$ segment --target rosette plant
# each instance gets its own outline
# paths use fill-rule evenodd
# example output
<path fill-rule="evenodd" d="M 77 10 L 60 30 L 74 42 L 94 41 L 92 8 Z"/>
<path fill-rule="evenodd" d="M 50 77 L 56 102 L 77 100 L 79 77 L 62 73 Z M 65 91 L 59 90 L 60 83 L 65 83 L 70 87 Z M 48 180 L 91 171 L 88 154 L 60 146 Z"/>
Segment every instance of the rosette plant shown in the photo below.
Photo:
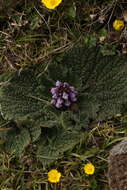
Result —
<path fill-rule="evenodd" d="M 18 156 L 22 155 L 26 147 L 31 143 L 36 143 L 37 152 L 36 150 L 37 158 L 45 164 L 50 163 L 61 157 L 64 152 L 71 149 L 82 140 L 86 138 L 87 134 L 87 130 L 91 121 L 98 121 L 110 118 L 116 114 L 123 112 L 124 108 L 126 108 L 127 94 L 127 55 L 119 55 L 104 56 L 102 55 L 99 47 L 89 48 L 91 47 L 77 47 L 74 48 L 64 55 L 62 61 L 57 61 L 54 59 L 52 63 L 45 69 L 41 70 L 36 68 L 28 68 L 21 71 L 20 72 L 8 73 L 1 75 L 0 82 L 1 85 L 0 90 L 0 101 L 1 123 L 5 130 L 1 130 L 0 135 L 5 141 L 5 148 L 7 152 L 13 152 Z"/>

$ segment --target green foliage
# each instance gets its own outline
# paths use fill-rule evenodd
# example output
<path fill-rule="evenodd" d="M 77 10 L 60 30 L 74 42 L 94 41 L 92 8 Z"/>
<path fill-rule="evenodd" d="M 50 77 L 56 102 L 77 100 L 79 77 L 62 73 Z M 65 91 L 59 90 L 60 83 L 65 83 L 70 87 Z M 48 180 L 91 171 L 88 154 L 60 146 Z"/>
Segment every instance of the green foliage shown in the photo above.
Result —
<path fill-rule="evenodd" d="M 87 45 L 92 46 L 90 47 L 95 46 L 96 46 L 97 42 L 97 36 L 96 38 L 95 34 L 90 34 L 92 35 L 87 35 L 84 40 L 84 43 Z"/>
<path fill-rule="evenodd" d="M 39 159 L 44 163 L 51 163 L 55 160 L 61 157 L 62 153 L 74 147 L 82 138 L 83 130 L 89 125 L 91 120 L 104 120 L 113 116 L 121 112 L 126 104 L 127 96 L 127 55 L 115 55 L 103 56 L 99 47 L 76 47 L 63 57 L 62 61 L 53 61 L 53 63 L 49 65 L 45 71 L 40 72 L 35 68 L 31 68 L 9 74 L 3 75 L 1 76 L 0 101 L 0 110 L 3 118 L 7 121 L 13 121 L 20 127 L 16 128 L 12 125 L 12 131 L 7 132 L 7 136 L 9 136 L 9 141 L 5 142 L 8 151 L 15 151 L 18 156 L 30 142 L 37 141 L 38 149 L 37 154 Z M 50 103 L 51 99 L 51 95 L 50 91 L 52 87 L 54 87 L 57 80 L 64 82 L 66 82 L 75 87 L 78 92 L 78 98 L 77 102 L 69 107 L 70 108 L 57 109 L 52 105 Z"/>
<path fill-rule="evenodd" d="M 77 89 L 79 93 L 84 99 L 84 101 L 80 102 L 80 106 L 85 102 L 90 110 L 91 111 L 93 107 L 93 112 L 95 116 L 96 115 L 99 120 L 105 119 L 111 117 L 116 114 L 121 112 L 122 105 L 125 103 L 126 105 L 127 93 L 127 81 L 126 77 L 127 57 L 126 55 L 115 55 L 103 56 L 101 52 L 99 47 L 88 48 L 84 47 L 85 48 L 77 48 L 72 51 L 69 55 L 65 56 L 62 62 L 58 67 L 53 65 L 49 69 L 49 75 L 53 80 L 57 81 L 57 75 L 51 75 L 55 70 L 60 74 L 59 78 L 64 81 L 67 80 L 70 84 L 74 85 Z M 87 112 L 90 118 L 92 113 L 88 111 L 84 107 L 80 111 L 83 109 L 83 112 Z M 90 99 L 90 103 L 85 100 L 86 96 Z M 80 101 L 80 96 L 78 100 Z"/>
<path fill-rule="evenodd" d="M 76 15 L 76 7 L 74 2 L 71 6 L 72 7 L 69 7 L 67 14 L 71 19 L 75 19 Z"/>
<path fill-rule="evenodd" d="M 18 129 L 14 129 L 8 132 L 7 135 L 7 140 L 5 146 L 7 152 L 14 153 L 16 155 L 21 155 L 25 148 L 25 147 L 29 145 L 31 138 L 30 140 L 30 135 L 27 129 L 23 128 L 20 129 L 16 128 Z"/>
<path fill-rule="evenodd" d="M 22 72 L 20 73 L 22 74 L 17 73 L 13 73 L 11 77 L 10 78 L 9 82 L 1 87 L 0 95 L 1 97 L 1 111 L 3 116 L 6 120 L 10 120 L 12 119 L 16 121 L 24 121 L 28 119 L 39 121 L 40 121 L 40 117 L 43 117 L 43 121 L 46 120 L 45 117 L 48 117 L 47 120 L 48 122 L 49 116 L 47 116 L 46 110 L 45 106 L 46 107 L 49 103 L 47 99 L 50 95 L 48 91 L 45 89 L 48 82 L 50 84 L 51 82 L 45 79 L 45 81 L 41 80 L 41 86 L 37 80 L 35 74 L 30 70 L 26 70 Z M 44 107 L 44 111 L 43 111 L 43 107 Z M 42 114 L 42 110 L 43 112 L 43 116 Z"/>
<path fill-rule="evenodd" d="M 117 46 L 115 45 L 111 45 L 107 43 L 108 44 L 104 43 L 106 44 L 101 46 L 101 51 L 104 56 L 107 55 L 107 56 L 110 55 L 115 55 L 117 51 Z"/>
<path fill-rule="evenodd" d="M 76 130 L 72 128 L 68 129 L 64 129 L 63 127 L 58 126 L 51 129 L 47 129 L 42 131 L 42 135 L 40 138 L 38 146 L 37 155 L 38 159 L 44 163 L 42 164 L 49 164 L 53 162 L 59 158 L 61 158 L 63 152 L 64 152 L 71 149 L 85 137 L 85 134 L 81 131 Z"/>
<path fill-rule="evenodd" d="M 33 142 L 37 141 L 39 137 L 41 134 L 41 127 L 36 125 L 36 123 L 32 122 L 28 121 L 30 122 L 25 122 L 24 129 L 25 127 L 28 131 L 31 139 L 31 142 Z"/>

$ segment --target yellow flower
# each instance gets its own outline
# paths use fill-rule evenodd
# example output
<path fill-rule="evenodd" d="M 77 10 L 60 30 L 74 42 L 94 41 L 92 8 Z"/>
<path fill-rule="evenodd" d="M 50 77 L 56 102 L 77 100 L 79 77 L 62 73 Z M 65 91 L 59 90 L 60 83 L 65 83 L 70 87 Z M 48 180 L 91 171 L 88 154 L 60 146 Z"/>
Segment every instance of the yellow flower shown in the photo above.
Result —
<path fill-rule="evenodd" d="M 60 171 L 59 173 L 58 170 L 54 169 L 53 169 L 49 171 L 48 174 L 48 181 L 52 183 L 56 183 L 60 181 L 61 175 Z"/>
<path fill-rule="evenodd" d="M 113 23 L 113 28 L 118 31 L 123 29 L 124 27 L 124 21 L 122 20 L 118 20 L 116 19 Z"/>
<path fill-rule="evenodd" d="M 63 0 L 41 0 L 42 2 L 45 6 L 46 7 L 49 9 L 53 9 L 57 7 L 62 1 Z"/>
<path fill-rule="evenodd" d="M 93 175 L 95 171 L 95 168 L 93 164 L 92 163 L 88 163 L 84 165 L 84 172 L 89 175 Z"/>

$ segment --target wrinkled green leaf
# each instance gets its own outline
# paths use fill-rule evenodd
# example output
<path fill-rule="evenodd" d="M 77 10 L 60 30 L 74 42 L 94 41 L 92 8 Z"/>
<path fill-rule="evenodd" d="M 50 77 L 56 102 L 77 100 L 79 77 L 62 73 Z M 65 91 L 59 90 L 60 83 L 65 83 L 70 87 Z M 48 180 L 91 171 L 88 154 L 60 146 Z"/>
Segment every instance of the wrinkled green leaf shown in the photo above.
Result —
<path fill-rule="evenodd" d="M 84 133 L 81 131 L 76 131 L 76 130 L 71 128 L 71 130 L 67 129 L 64 129 L 60 127 L 56 128 L 55 126 L 54 128 L 48 129 L 44 131 L 43 132 L 40 138 L 38 145 L 37 156 L 40 161 L 44 164 L 50 164 L 59 158 L 61 158 L 64 152 L 73 148 L 78 143 L 85 137 L 85 133 Z"/>
<path fill-rule="evenodd" d="M 20 129 L 16 129 L 18 128 L 14 129 L 13 130 L 8 132 L 8 138 L 5 144 L 6 151 L 10 153 L 14 153 L 16 156 L 20 156 L 23 152 L 24 150 L 29 144 L 31 140 L 30 135 L 27 129 L 24 128 Z"/>

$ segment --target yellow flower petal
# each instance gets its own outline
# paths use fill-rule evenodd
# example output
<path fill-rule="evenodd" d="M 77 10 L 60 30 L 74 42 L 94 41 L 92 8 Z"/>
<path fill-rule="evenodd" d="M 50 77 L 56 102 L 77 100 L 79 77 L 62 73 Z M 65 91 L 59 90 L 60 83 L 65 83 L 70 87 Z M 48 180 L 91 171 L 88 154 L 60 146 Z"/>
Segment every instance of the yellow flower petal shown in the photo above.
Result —
<path fill-rule="evenodd" d="M 63 0 L 41 0 L 42 2 L 45 6 L 46 7 L 49 9 L 53 9 L 57 7 L 62 1 Z"/>
<path fill-rule="evenodd" d="M 84 172 L 89 175 L 93 175 L 95 171 L 95 168 L 93 164 L 92 163 L 88 163 L 84 165 Z"/>
<path fill-rule="evenodd" d="M 124 27 L 124 21 L 122 20 L 115 20 L 113 23 L 113 28 L 118 31 L 122 30 Z"/>
<path fill-rule="evenodd" d="M 58 183 L 59 182 L 61 177 L 61 173 L 56 170 L 57 169 L 53 169 L 49 171 L 48 174 L 48 181 L 52 183 Z"/>

